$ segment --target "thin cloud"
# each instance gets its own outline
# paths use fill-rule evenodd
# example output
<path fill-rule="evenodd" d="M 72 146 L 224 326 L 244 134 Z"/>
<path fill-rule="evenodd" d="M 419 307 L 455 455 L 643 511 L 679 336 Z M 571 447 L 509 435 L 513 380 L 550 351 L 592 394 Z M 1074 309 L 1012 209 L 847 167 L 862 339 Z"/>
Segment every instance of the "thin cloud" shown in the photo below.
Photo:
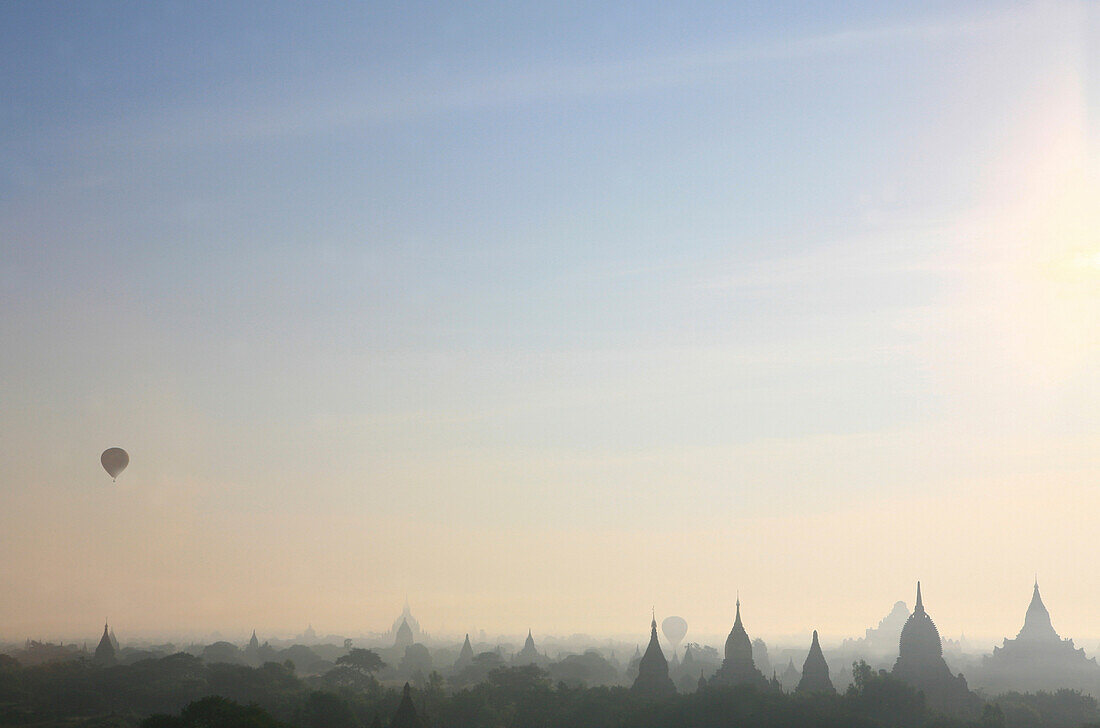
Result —
<path fill-rule="evenodd" d="M 308 91 L 278 96 L 276 101 L 211 106 L 205 97 L 202 106 L 183 104 L 151 116 L 132 118 L 121 133 L 117 118 L 92 131 L 95 141 L 150 148 L 247 142 L 385 125 L 446 113 L 498 108 L 535 103 L 633 94 L 727 81 L 739 67 L 763 61 L 799 60 L 903 43 L 932 43 L 954 38 L 1000 32 L 1020 24 L 1021 10 L 1013 8 L 994 15 L 860 29 L 852 29 L 791 40 L 782 39 L 730 48 L 655 56 L 592 64 L 553 64 L 494 74 L 451 74 L 441 77 L 406 77 L 381 80 L 373 76 L 353 75 L 325 87 L 337 90 L 323 94 Z"/>

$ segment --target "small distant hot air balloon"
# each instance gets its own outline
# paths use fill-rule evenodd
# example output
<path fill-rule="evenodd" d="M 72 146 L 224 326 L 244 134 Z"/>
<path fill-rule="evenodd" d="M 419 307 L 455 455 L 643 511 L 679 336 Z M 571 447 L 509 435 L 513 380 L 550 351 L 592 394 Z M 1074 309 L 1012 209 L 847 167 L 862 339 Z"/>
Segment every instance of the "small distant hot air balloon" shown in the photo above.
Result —
<path fill-rule="evenodd" d="M 672 643 L 674 651 L 687 634 L 688 623 L 682 618 L 678 616 L 669 616 L 662 621 L 662 630 L 665 636 Z"/>
<path fill-rule="evenodd" d="M 101 456 L 101 463 L 106 472 L 112 477 L 113 483 L 118 476 L 127 466 L 129 462 L 129 457 L 125 450 L 115 447 L 104 451 Z"/>

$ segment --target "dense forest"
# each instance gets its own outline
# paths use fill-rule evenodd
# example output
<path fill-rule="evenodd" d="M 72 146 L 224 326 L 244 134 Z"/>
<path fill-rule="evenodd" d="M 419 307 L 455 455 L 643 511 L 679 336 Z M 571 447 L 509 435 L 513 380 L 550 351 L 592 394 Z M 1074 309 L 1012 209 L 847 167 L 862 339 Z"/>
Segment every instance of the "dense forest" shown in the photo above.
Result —
<path fill-rule="evenodd" d="M 292 662 L 269 662 L 259 667 L 206 662 L 186 653 L 104 668 L 81 659 L 25 667 L 11 657 L 0 655 L 0 725 L 37 726 L 167 728 L 237 726 L 291 726 L 299 728 L 344 728 L 419 724 L 429 728 L 547 728 L 554 725 L 590 728 L 689 726 L 720 728 L 731 726 L 905 727 L 998 726 L 1009 728 L 1100 726 L 1100 711 L 1094 698 L 1074 691 L 1001 695 L 987 701 L 980 716 L 965 720 L 935 714 L 926 708 L 923 696 L 887 674 L 859 663 L 853 666 L 854 682 L 844 694 L 803 696 L 741 688 L 706 687 L 693 693 L 652 700 L 622 687 L 586 687 L 553 681 L 547 672 L 535 666 L 495 668 L 479 683 L 457 689 L 437 672 L 409 693 L 417 717 L 397 716 L 403 693 L 398 687 L 382 685 L 374 676 L 382 661 L 369 650 L 353 650 L 325 675 L 298 677 Z"/>

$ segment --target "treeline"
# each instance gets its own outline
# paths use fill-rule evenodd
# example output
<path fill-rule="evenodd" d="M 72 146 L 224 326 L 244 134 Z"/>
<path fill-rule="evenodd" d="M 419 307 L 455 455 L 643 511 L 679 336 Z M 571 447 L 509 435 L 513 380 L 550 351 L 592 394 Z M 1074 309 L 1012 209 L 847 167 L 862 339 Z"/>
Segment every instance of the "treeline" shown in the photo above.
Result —
<path fill-rule="evenodd" d="M 655 701 L 621 687 L 582 687 L 554 681 L 536 666 L 496 668 L 479 684 L 456 690 L 436 672 L 410 694 L 421 724 L 427 728 L 547 728 L 551 726 L 583 728 L 666 728 L 674 725 L 701 728 L 759 727 L 948 728 L 1100 728 L 1100 712 L 1094 699 L 1074 691 L 1003 695 L 988 703 L 979 717 L 966 720 L 935 715 L 925 707 L 923 696 L 902 683 L 861 663 L 853 666 L 854 683 L 844 694 L 803 696 L 758 692 L 750 688 L 710 688 Z M 8 657 L 0 656 L 0 726 L 106 728 L 217 728 L 235 726 L 309 728 L 362 728 L 389 726 L 401 700 L 401 692 L 378 683 L 371 674 L 375 665 L 363 649 L 326 677 L 298 677 L 292 664 L 267 663 L 260 667 L 208 663 L 184 653 L 104 669 L 80 660 L 25 667 Z"/>

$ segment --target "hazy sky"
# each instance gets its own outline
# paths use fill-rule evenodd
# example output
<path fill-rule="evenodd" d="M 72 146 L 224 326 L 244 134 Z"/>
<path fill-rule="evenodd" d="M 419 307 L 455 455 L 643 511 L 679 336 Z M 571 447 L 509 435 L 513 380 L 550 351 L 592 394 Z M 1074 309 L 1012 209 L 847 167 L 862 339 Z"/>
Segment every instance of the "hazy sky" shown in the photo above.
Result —
<path fill-rule="evenodd" d="M 1100 3 L 840 3 L 807 11 L 805 3 L 375 4 L 45 3 L 0 4 L 0 578 L 0 637 L 93 634 L 106 614 L 121 635 L 181 630 L 362 632 L 387 628 L 407 594 L 428 632 L 646 633 L 650 609 L 685 616 L 693 634 L 728 632 L 739 589 L 750 634 L 862 634 L 922 580 L 926 604 L 945 635 L 1015 635 L 1037 571 L 1057 629 L 1066 637 L 1100 637 L 1096 536 L 1100 526 Z M 132 464 L 114 486 L 97 461 L 106 446 L 126 447 Z"/>

